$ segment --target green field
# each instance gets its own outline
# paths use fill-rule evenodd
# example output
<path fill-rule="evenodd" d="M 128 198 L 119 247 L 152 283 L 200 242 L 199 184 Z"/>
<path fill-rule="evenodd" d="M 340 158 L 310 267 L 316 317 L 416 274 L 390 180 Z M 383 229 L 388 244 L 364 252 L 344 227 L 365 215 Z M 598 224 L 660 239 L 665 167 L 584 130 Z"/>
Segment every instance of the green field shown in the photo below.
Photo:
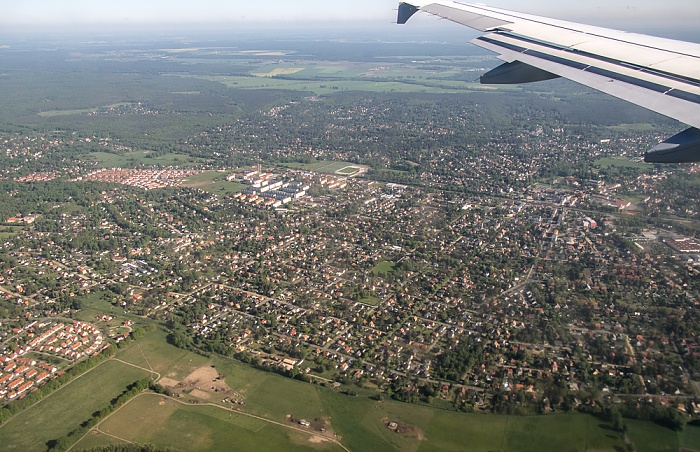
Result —
<path fill-rule="evenodd" d="M 605 168 L 613 166 L 621 167 L 638 169 L 643 170 L 649 170 L 652 166 L 646 163 L 640 162 L 636 162 L 629 160 L 625 158 L 617 158 L 610 157 L 606 158 L 602 158 L 595 161 L 595 165 L 600 167 Z"/>
<path fill-rule="evenodd" d="M 328 391 L 323 393 L 323 399 L 332 417 L 335 430 L 342 436 L 344 445 L 351 450 L 376 451 L 384 450 L 457 451 L 542 451 L 547 450 L 558 451 L 615 450 L 623 448 L 624 443 L 618 435 L 596 418 L 585 415 L 559 415 L 524 417 L 481 414 L 465 414 L 445 411 L 394 402 L 375 402 L 365 398 L 352 398 Z M 400 434 L 386 428 L 386 420 L 413 426 L 413 431 Z"/>
<path fill-rule="evenodd" d="M 239 193 L 246 185 L 236 181 L 227 181 L 225 178 L 228 174 L 216 171 L 207 171 L 184 180 L 183 186 L 194 188 L 199 188 L 213 194 L 231 196 L 236 193 Z"/>
<path fill-rule="evenodd" d="M 161 448 L 169 447 L 189 451 L 227 451 L 274 450 L 284 451 L 307 450 L 343 450 L 330 441 L 317 442 L 313 435 L 211 406 L 190 406 L 152 394 L 145 394 L 136 398 L 100 425 L 100 431 L 132 442 L 157 444 Z M 78 444 L 77 448 L 93 446 L 96 438 L 93 436 Z"/>
<path fill-rule="evenodd" d="M 186 166 L 190 166 L 196 164 L 191 157 L 183 154 L 166 154 L 161 156 L 151 157 L 151 151 L 135 151 L 122 154 L 117 154 L 105 152 L 94 152 L 89 154 L 89 158 L 97 163 L 101 167 L 105 168 L 124 167 L 129 167 L 139 165 Z"/>
<path fill-rule="evenodd" d="M 700 426 L 686 426 L 686 428 L 678 435 L 679 439 L 680 447 L 691 450 L 696 451 L 700 451 Z"/>
<path fill-rule="evenodd" d="M 361 167 L 355 166 L 347 166 L 336 171 L 337 174 L 346 175 L 352 175 L 356 173 L 362 169 Z"/>
<path fill-rule="evenodd" d="M 0 440 L 3 450 L 32 451 L 46 449 L 46 442 L 63 436 L 91 417 L 94 412 L 107 406 L 111 400 L 123 392 L 127 386 L 135 381 L 148 376 L 148 373 L 115 361 L 106 361 L 30 408 L 24 411 L 0 427 Z"/>
<path fill-rule="evenodd" d="M 111 292 L 101 291 L 97 290 L 78 297 L 82 306 L 81 310 L 75 314 L 75 319 L 91 323 L 98 323 L 99 326 L 106 331 L 116 328 L 122 325 L 125 320 L 131 319 L 136 325 L 143 324 L 143 318 L 131 313 L 124 313 L 124 311 L 110 302 L 113 295 Z M 98 317 L 106 314 L 114 317 L 109 323 L 98 322 Z"/>
<path fill-rule="evenodd" d="M 225 381 L 231 389 L 240 394 L 245 402 L 245 412 L 261 416 L 274 421 L 285 422 L 287 414 L 299 419 L 313 419 L 326 417 L 318 387 L 313 385 L 281 377 L 244 366 L 222 360 L 214 360 L 217 371 L 225 376 Z"/>
<path fill-rule="evenodd" d="M 682 432 L 675 432 L 664 427 L 649 422 L 627 419 L 624 421 L 628 427 L 627 435 L 633 443 L 637 452 L 677 451 L 681 448 L 687 451 L 700 451 L 700 427 L 696 426 L 686 426 Z"/>
<path fill-rule="evenodd" d="M 631 131 L 644 132 L 653 131 L 657 129 L 653 124 L 643 123 L 638 123 L 636 124 L 621 124 L 607 127 L 609 129 L 615 131 L 627 132 Z"/>
<path fill-rule="evenodd" d="M 328 174 L 334 174 L 341 170 L 348 167 L 359 168 L 364 168 L 364 166 L 359 165 L 347 162 L 321 160 L 310 163 L 298 163 L 294 162 L 282 164 L 287 167 Z"/>
<path fill-rule="evenodd" d="M 375 275 L 379 273 L 389 273 L 394 271 L 397 265 L 392 262 L 387 261 L 383 261 L 381 262 L 380 262 L 371 270 Z"/>
<path fill-rule="evenodd" d="M 209 360 L 201 356 L 178 348 L 167 343 L 165 331 L 157 330 L 147 334 L 128 348 L 118 353 L 116 357 L 124 361 L 144 368 L 151 369 L 162 377 L 166 377 L 178 380 L 182 379 L 191 373 L 194 369 L 208 364 Z"/>

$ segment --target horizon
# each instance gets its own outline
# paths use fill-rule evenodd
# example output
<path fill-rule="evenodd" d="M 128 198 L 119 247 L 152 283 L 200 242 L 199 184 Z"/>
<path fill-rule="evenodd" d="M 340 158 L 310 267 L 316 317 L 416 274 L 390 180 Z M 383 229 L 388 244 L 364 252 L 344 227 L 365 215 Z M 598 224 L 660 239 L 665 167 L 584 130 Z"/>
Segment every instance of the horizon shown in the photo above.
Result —
<path fill-rule="evenodd" d="M 44 0 L 34 0 L 26 2 L 15 2 L 5 6 L 0 22 L 0 33 L 59 31 L 81 28 L 87 30 L 157 28 L 222 28 L 226 27 L 247 28 L 357 28 L 389 28 L 396 19 L 397 0 L 356 0 L 351 8 L 338 8 L 338 4 L 313 0 L 268 0 L 261 4 L 243 4 L 234 6 L 223 0 L 202 0 L 196 4 L 182 0 L 151 0 L 147 1 L 127 0 L 117 3 L 98 3 L 87 0 L 76 0 L 67 4 Z M 593 0 L 584 4 L 567 0 L 554 5 L 544 0 L 533 0 L 526 5 L 514 0 L 494 0 L 485 2 L 489 6 L 565 20 L 625 30 L 634 29 L 689 29 L 697 25 L 698 9 L 688 0 L 669 0 L 662 5 L 650 0 L 643 0 L 633 3 Z M 411 28 L 426 27 L 445 27 L 444 22 L 427 14 L 418 14 L 411 20 Z"/>

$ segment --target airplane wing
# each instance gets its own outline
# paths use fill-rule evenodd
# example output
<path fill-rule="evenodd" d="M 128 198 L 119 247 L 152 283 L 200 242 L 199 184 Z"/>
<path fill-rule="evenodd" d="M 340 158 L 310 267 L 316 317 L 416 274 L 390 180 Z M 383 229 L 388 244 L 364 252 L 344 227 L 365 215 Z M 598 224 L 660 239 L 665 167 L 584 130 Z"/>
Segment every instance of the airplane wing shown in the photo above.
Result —
<path fill-rule="evenodd" d="M 564 77 L 693 126 L 656 146 L 645 154 L 645 162 L 676 163 L 700 162 L 700 44 L 679 41 L 574 23 L 499 9 L 477 4 L 446 0 L 410 0 L 399 4 L 398 23 L 403 24 L 418 11 L 423 11 L 484 32 L 482 36 L 470 41 L 474 44 L 497 53 L 505 63 L 482 76 L 481 84 L 507 84 L 531 82 Z"/>

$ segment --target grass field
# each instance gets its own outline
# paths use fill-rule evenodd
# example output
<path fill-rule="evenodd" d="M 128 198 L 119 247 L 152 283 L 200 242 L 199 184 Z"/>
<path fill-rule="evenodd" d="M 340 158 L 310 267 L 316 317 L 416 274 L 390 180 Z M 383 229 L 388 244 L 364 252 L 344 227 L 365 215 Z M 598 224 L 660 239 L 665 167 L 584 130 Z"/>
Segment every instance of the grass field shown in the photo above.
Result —
<path fill-rule="evenodd" d="M 617 158 L 609 157 L 607 158 L 602 158 L 595 161 L 595 165 L 600 167 L 605 168 L 612 166 L 631 168 L 642 170 L 647 170 L 651 169 L 651 165 L 641 162 L 637 162 L 631 161 L 625 158 Z"/>
<path fill-rule="evenodd" d="M 397 265 L 392 262 L 387 261 L 383 261 L 381 262 L 380 262 L 371 270 L 375 275 L 379 273 L 389 273 L 394 271 Z"/>
<path fill-rule="evenodd" d="M 378 297 L 370 296 L 371 297 L 362 298 L 358 300 L 361 303 L 373 306 L 377 306 L 381 301 Z"/>
<path fill-rule="evenodd" d="M 98 322 L 98 316 L 109 315 L 114 318 L 108 323 L 100 322 L 97 324 L 106 330 L 117 328 L 122 325 L 124 321 L 128 319 L 133 321 L 136 326 L 144 322 L 143 318 L 131 313 L 124 313 L 124 311 L 110 302 L 108 298 L 102 298 L 105 294 L 111 298 L 112 293 L 97 290 L 78 297 L 82 305 L 82 309 L 74 315 L 76 319 L 91 323 Z"/>
<path fill-rule="evenodd" d="M 637 452 L 679 451 L 678 435 L 671 430 L 649 422 L 633 420 L 628 419 L 624 421 L 628 427 L 627 435 L 634 445 Z"/>
<path fill-rule="evenodd" d="M 357 173 L 362 170 L 362 168 L 357 166 L 347 166 L 336 171 L 337 174 L 346 175 L 352 175 Z"/>
<path fill-rule="evenodd" d="M 169 400 L 163 400 L 162 396 L 145 394 L 133 400 L 100 426 L 101 431 L 133 442 L 158 444 L 161 448 L 168 447 L 191 451 L 230 451 L 269 450 L 273 451 L 318 450 L 341 450 L 338 446 L 329 442 L 314 443 L 311 435 L 213 407 L 205 406 L 188 406 Z M 78 447 L 83 447 L 82 442 Z"/>
<path fill-rule="evenodd" d="M 541 451 L 546 450 L 567 451 L 606 450 L 613 451 L 624 446 L 622 438 L 594 417 L 583 415 L 556 415 L 537 417 L 502 416 L 478 414 L 465 414 L 391 402 L 374 402 L 368 399 L 347 397 L 329 392 L 323 392 L 323 400 L 332 416 L 336 431 L 343 437 L 343 443 L 352 450 L 406 450 L 433 451 Z M 385 427 L 386 420 L 407 424 L 415 427 L 414 431 L 407 434 L 399 434 Z"/>
<path fill-rule="evenodd" d="M 46 449 L 46 442 L 66 434 L 91 417 L 92 413 L 107 406 L 111 400 L 123 392 L 130 383 L 150 375 L 148 373 L 115 361 L 107 361 L 60 389 L 31 408 L 24 411 L 0 427 L 0 442 L 3 450 L 32 451 Z"/>
<path fill-rule="evenodd" d="M 700 451 L 700 426 L 686 426 L 683 432 L 679 433 L 679 445 L 683 448 L 695 451 Z"/>
<path fill-rule="evenodd" d="M 341 170 L 348 167 L 359 168 L 366 168 L 366 167 L 347 162 L 342 162 L 321 160 L 311 163 L 286 163 L 282 165 L 287 167 L 327 174 L 334 174 Z"/>
<path fill-rule="evenodd" d="M 320 398 L 318 386 L 316 386 L 278 376 L 221 360 L 214 361 L 218 371 L 225 375 L 225 380 L 230 388 L 243 396 L 246 402 L 245 411 L 254 414 L 284 423 L 288 414 L 297 419 L 315 419 L 327 416 Z"/>
<path fill-rule="evenodd" d="M 123 154 L 116 154 L 104 152 L 94 152 L 89 154 L 89 158 L 97 163 L 101 167 L 107 168 L 122 167 L 128 167 L 138 165 L 152 165 L 175 166 L 190 166 L 196 164 L 191 157 L 183 154 L 167 154 L 155 157 L 149 157 L 151 151 L 136 151 Z"/>
<path fill-rule="evenodd" d="M 680 432 L 675 432 L 671 430 L 649 422 L 626 419 L 625 422 L 628 427 L 627 435 L 634 445 L 637 452 L 652 452 L 675 451 L 682 449 L 689 451 L 700 451 L 700 427 L 694 426 L 686 426 L 684 430 Z"/>
<path fill-rule="evenodd" d="M 228 181 L 225 179 L 226 173 L 215 171 L 207 171 L 189 178 L 183 183 L 183 186 L 202 189 L 212 194 L 231 196 L 236 193 L 238 193 L 247 185 L 234 181 Z"/>
<path fill-rule="evenodd" d="M 167 343 L 165 331 L 157 330 L 147 334 L 128 348 L 118 353 L 116 357 L 124 361 L 144 368 L 151 369 L 164 377 L 180 380 L 190 374 L 194 369 L 208 364 L 210 360 L 201 356 L 178 348 Z"/>
<path fill-rule="evenodd" d="M 630 131 L 644 132 L 648 132 L 656 130 L 656 127 L 654 125 L 646 123 L 638 123 L 634 124 L 621 124 L 613 126 L 609 126 L 608 128 L 615 131 L 629 132 Z"/>

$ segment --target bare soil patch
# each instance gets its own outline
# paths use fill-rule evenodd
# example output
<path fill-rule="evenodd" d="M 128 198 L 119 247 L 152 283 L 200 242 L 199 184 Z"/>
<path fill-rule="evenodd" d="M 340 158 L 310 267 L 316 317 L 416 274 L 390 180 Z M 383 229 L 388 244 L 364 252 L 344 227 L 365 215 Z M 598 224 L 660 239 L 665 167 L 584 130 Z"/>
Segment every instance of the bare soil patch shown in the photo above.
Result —
<path fill-rule="evenodd" d="M 223 378 L 214 367 L 208 366 L 203 366 L 196 369 L 189 375 L 180 382 L 166 377 L 160 380 L 161 384 L 168 387 L 174 395 L 178 395 L 189 394 L 197 398 L 207 400 L 214 398 L 226 399 L 231 398 L 234 393 L 228 386 Z"/>
<path fill-rule="evenodd" d="M 179 381 L 170 378 L 164 377 L 157 382 L 160 384 L 167 387 L 172 388 L 176 387 L 179 383 Z"/>
<path fill-rule="evenodd" d="M 316 444 L 321 443 L 328 441 L 328 438 L 326 438 L 322 436 L 317 435 L 313 435 L 309 438 L 309 442 Z"/>
<path fill-rule="evenodd" d="M 206 392 L 199 389 L 193 389 L 190 393 L 191 396 L 196 397 L 200 399 L 208 400 L 210 398 L 210 394 Z"/>

